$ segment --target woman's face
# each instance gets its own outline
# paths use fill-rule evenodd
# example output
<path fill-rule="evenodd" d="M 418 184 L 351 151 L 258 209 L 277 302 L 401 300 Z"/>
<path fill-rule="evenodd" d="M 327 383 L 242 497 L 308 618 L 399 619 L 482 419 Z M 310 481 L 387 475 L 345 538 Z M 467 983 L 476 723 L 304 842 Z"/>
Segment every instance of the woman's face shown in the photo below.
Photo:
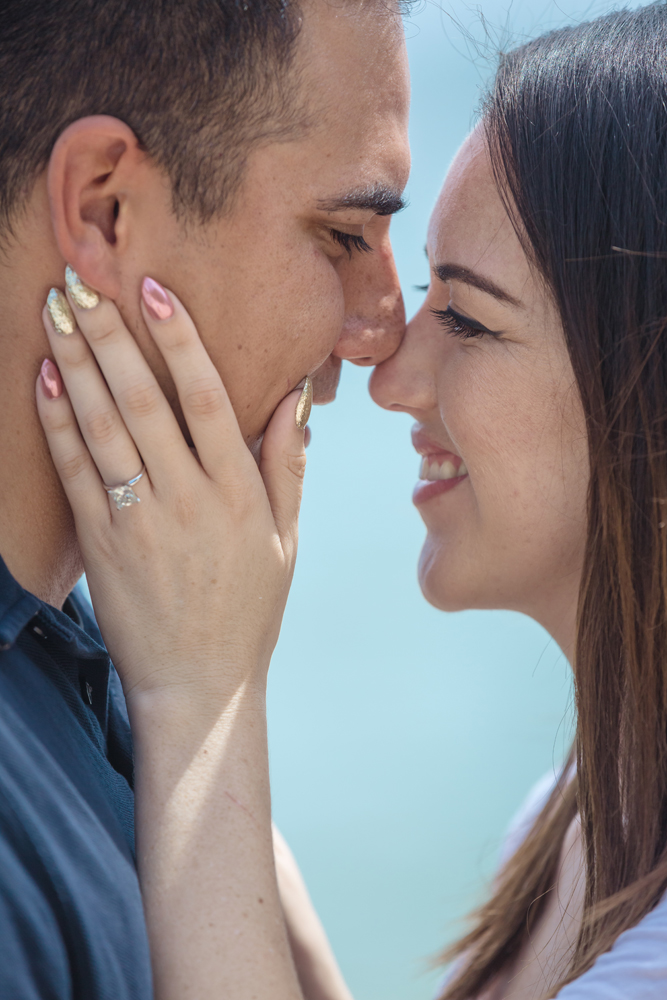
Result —
<path fill-rule="evenodd" d="M 425 303 L 412 321 L 399 352 L 376 368 L 371 380 L 371 395 L 385 409 L 410 412 L 417 420 L 412 438 L 419 457 L 420 477 L 413 499 L 429 531 L 419 562 L 420 583 L 427 600 L 446 611 L 467 608 L 505 608 L 524 611 L 543 623 L 564 647 L 571 642 L 585 537 L 588 460 L 584 417 L 558 314 L 543 284 L 530 267 L 496 189 L 480 128 L 463 145 L 446 179 L 430 222 L 427 249 L 432 276 Z"/>

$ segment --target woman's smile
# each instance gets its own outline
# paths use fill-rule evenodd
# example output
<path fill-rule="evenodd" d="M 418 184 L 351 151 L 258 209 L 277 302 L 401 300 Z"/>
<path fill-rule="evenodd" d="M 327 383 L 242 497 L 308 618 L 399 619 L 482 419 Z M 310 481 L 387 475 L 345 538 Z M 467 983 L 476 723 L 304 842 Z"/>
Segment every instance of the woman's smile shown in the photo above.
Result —
<path fill-rule="evenodd" d="M 465 479 L 468 474 L 467 468 L 462 458 L 428 438 L 417 424 L 412 433 L 413 445 L 418 453 L 423 456 L 420 471 L 420 478 L 413 492 L 413 502 L 418 506 L 432 498 L 452 489 Z"/>

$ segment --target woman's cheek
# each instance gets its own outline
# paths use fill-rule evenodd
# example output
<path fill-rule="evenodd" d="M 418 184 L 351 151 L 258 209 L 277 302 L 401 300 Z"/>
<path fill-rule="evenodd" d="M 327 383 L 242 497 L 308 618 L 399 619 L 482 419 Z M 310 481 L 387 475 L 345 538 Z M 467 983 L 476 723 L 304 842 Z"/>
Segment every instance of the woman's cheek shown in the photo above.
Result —
<path fill-rule="evenodd" d="M 498 391 L 498 386 L 492 377 L 476 371 L 472 359 L 461 352 L 462 356 L 450 355 L 452 361 L 443 368 L 441 377 L 438 381 L 438 398 L 441 418 L 448 439 L 455 453 L 463 459 L 470 473 L 472 485 L 475 485 L 475 469 L 479 473 L 487 468 L 490 459 L 492 465 L 500 459 L 507 446 L 507 414 L 502 395 Z"/>

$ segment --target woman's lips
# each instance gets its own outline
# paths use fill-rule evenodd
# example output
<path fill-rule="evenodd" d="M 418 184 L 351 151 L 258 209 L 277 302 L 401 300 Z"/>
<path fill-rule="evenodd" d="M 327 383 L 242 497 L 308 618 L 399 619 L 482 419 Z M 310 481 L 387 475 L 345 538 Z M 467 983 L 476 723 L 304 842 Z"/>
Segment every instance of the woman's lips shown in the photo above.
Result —
<path fill-rule="evenodd" d="M 415 429 L 412 435 L 414 447 L 423 456 L 420 471 L 420 478 L 413 493 L 413 503 L 419 505 L 454 488 L 468 476 L 467 469 L 462 458 L 454 453 L 444 450 L 435 442 L 431 441 L 420 429 Z"/>
<path fill-rule="evenodd" d="M 415 505 L 419 506 L 434 497 L 449 491 L 454 488 L 466 478 L 467 474 L 447 480 L 433 481 L 428 481 L 420 480 L 414 488 L 412 499 Z"/>

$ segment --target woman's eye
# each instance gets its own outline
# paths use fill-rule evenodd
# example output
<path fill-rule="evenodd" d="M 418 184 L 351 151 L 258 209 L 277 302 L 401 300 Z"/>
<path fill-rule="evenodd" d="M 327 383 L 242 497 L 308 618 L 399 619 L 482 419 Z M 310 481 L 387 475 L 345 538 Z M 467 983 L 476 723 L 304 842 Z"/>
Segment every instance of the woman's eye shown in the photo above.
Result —
<path fill-rule="evenodd" d="M 479 338 L 485 335 L 497 336 L 493 331 L 489 330 L 481 324 L 475 322 L 464 317 L 449 307 L 445 310 L 431 309 L 430 311 L 438 321 L 447 331 L 463 340 L 474 338 Z"/>
<path fill-rule="evenodd" d="M 365 240 L 362 236 L 347 233 L 331 228 L 329 231 L 333 240 L 345 249 L 350 258 L 353 252 L 357 251 L 362 252 L 371 252 L 372 248 Z"/>

